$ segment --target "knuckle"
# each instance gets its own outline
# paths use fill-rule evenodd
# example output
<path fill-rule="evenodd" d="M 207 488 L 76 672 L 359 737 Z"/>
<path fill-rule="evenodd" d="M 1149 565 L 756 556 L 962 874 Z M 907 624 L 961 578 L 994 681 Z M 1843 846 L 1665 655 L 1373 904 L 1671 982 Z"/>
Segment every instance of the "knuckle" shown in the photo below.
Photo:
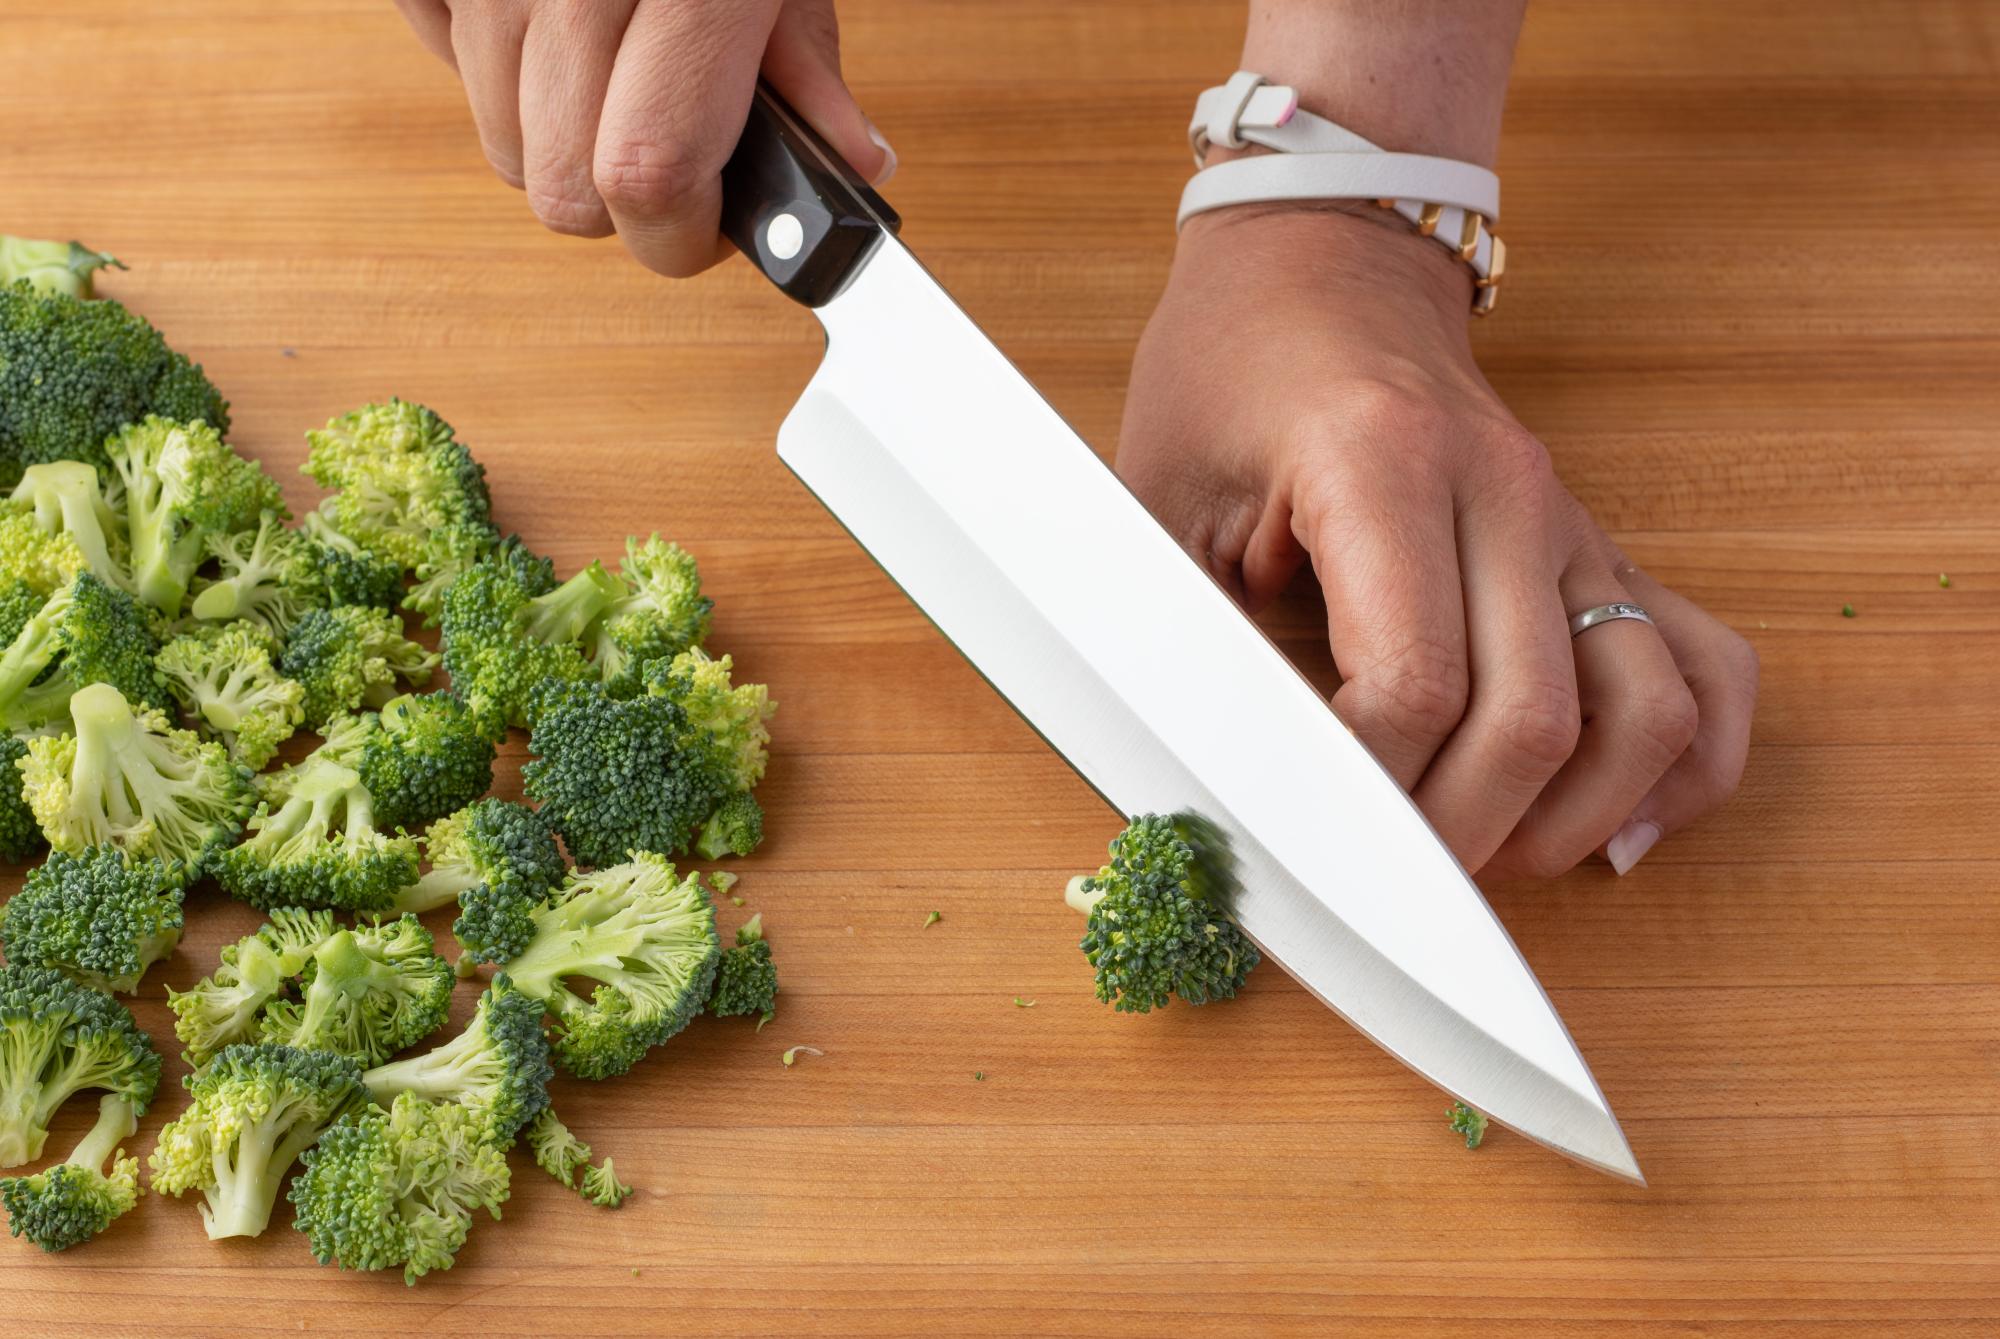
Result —
<path fill-rule="evenodd" d="M 575 179 L 575 174 L 561 174 L 548 179 L 538 178 L 527 187 L 527 196 L 530 207 L 538 219 L 551 231 L 580 236 L 602 236 L 608 229 L 608 218 L 602 201 L 588 183 Z"/>
<path fill-rule="evenodd" d="M 1732 749 L 1723 752 L 1707 751 L 1698 757 L 1695 772 L 1699 793 L 1709 808 L 1717 807 L 1730 798 L 1739 786 L 1747 760 L 1747 749 Z"/>
<path fill-rule="evenodd" d="M 1463 718 L 1469 697 L 1468 671 L 1458 656 L 1442 644 L 1419 640 L 1373 673 L 1362 676 L 1361 712 L 1372 723 L 1377 723 L 1409 743 L 1434 746 L 1450 735 Z"/>
<path fill-rule="evenodd" d="M 1684 683 L 1676 679 L 1651 691 L 1639 691 L 1627 708 L 1626 722 L 1638 760 L 1656 775 L 1664 771 L 1687 750 L 1695 738 L 1699 724 L 1699 710 L 1695 699 Z"/>
<path fill-rule="evenodd" d="M 1493 731 L 1497 767 L 1511 780 L 1538 783 L 1551 777 L 1574 752 L 1581 733 L 1581 715 L 1574 685 L 1550 681 L 1525 686 L 1511 692 L 1499 705 L 1495 713 Z"/>
<path fill-rule="evenodd" d="M 1557 845 L 1548 832 L 1523 833 L 1509 853 L 1509 868 L 1522 876 L 1537 879 L 1551 879 L 1564 874 L 1587 853 L 1574 852 Z"/>
<path fill-rule="evenodd" d="M 1391 382 L 1367 380 L 1344 385 L 1327 419 L 1341 424 L 1342 437 L 1377 443 L 1397 443 L 1434 436 L 1442 431 L 1442 413 L 1433 402 Z"/>
<path fill-rule="evenodd" d="M 621 142 L 599 152 L 593 166 L 593 183 L 600 199 L 614 213 L 636 217 L 654 217 L 668 212 L 676 202 L 691 194 L 701 179 L 701 165 L 685 147 L 675 143 Z"/>

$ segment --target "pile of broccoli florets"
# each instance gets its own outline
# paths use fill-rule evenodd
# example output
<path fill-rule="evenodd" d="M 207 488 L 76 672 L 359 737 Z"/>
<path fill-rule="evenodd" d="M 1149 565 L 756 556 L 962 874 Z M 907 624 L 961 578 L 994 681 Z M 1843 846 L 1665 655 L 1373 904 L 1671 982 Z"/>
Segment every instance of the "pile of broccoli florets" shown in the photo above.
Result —
<path fill-rule="evenodd" d="M 17 864 L 46 853 L 0 915 L 0 1169 L 39 1161 L 54 1113 L 75 1093 L 101 1091 L 100 1119 L 64 1161 L 0 1180 L 11 1230 L 52 1252 L 88 1241 L 137 1203 L 140 1159 L 123 1155 L 159 1085 L 160 1057 L 120 1000 L 180 946 L 184 916 L 208 881 L 267 916 L 191 988 L 166 991 L 189 1094 L 148 1155 L 151 1188 L 176 1197 L 195 1190 L 211 1238 L 261 1234 L 288 1182 L 297 1225 L 322 1263 L 418 1276 L 449 1267 L 481 1209 L 497 1219 L 510 1190 L 509 1152 L 524 1136 L 536 1163 L 591 1203 L 616 1209 L 632 1192 L 549 1108 L 556 1067 L 587 1081 L 621 1075 L 703 1013 L 770 1016 L 778 981 L 758 917 L 725 953 L 709 885 L 675 858 L 746 856 L 761 842 L 770 696 L 705 648 L 712 612 L 693 556 L 654 535 L 568 577 L 495 524 L 484 470 L 443 417 L 406 400 L 366 404 L 309 433 L 305 473 L 326 495 L 296 522 L 276 480 L 230 444 L 227 405 L 204 375 L 139 316 L 93 293 L 93 275 L 117 261 L 87 248 L 0 237 L 0 857 Z M 490 795 L 498 746 L 526 730 L 526 803 Z M 463 1026 L 429 1049 L 465 977 L 482 993 Z"/>

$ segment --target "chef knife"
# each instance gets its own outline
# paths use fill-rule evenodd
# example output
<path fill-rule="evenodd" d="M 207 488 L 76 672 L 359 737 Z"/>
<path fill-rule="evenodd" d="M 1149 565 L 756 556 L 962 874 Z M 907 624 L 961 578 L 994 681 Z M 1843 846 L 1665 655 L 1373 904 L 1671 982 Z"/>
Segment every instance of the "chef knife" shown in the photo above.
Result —
<path fill-rule="evenodd" d="M 760 87 L 724 179 L 723 231 L 762 273 L 824 323 L 828 352 L 778 433 L 779 457 L 1007 701 L 1120 813 L 1199 814 L 1227 841 L 1240 884 L 1232 909 L 1246 932 L 1324 1003 L 1424 1077 L 1501 1124 L 1609 1174 L 1643 1182 L 1621 1129 L 1545 993 L 1473 883 L 1399 788 L 1314 690 L 1005 358 L 898 239 L 900 219 L 769 87 Z"/>

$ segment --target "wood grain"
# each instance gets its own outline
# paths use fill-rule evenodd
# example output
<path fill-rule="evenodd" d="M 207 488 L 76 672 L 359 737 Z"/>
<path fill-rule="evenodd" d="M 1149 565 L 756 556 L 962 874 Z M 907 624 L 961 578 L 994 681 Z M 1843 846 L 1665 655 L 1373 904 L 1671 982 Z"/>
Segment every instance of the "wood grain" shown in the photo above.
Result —
<path fill-rule="evenodd" d="M 1483 364 L 1577 491 L 1642 562 L 1747 634 L 1763 656 L 1765 690 L 1748 775 L 1736 803 L 1620 880 L 1594 865 L 1554 884 L 1491 890 L 1625 1121 L 1652 1188 L 1621 1187 L 1504 1135 L 1469 1155 L 1444 1130 L 1441 1099 L 1268 969 L 1237 1006 L 1119 1018 L 1092 1001 L 1060 881 L 1093 862 L 1116 823 L 789 480 L 768 444 L 818 354 L 814 325 L 738 266 L 677 286 L 639 274 L 614 247 L 548 236 L 485 170 L 457 87 L 379 0 L 16 1 L 0 31 L 0 228 L 110 246 L 133 265 L 107 283 L 202 359 L 236 402 L 237 441 L 292 480 L 303 429 L 356 402 L 396 392 L 439 407 L 489 464 L 503 521 L 568 567 L 657 527 L 697 547 L 719 604 L 716 640 L 783 702 L 768 793 L 772 834 L 738 890 L 768 921 L 785 975 L 780 1019 L 763 1033 L 706 1019 L 625 1081 L 558 1086 L 559 1106 L 642 1189 L 621 1213 L 598 1212 L 526 1169 L 501 1224 L 481 1226 L 454 1270 L 418 1286 L 321 1269 L 283 1225 L 256 1242 L 206 1243 L 192 1206 L 150 1198 L 98 1243 L 58 1258 L 0 1247 L 0 1329 L 20 1335 L 439 1334 L 1990 1336 L 2000 1327 L 2000 917 L 2000 6 L 1968 0 L 1538 0 L 1522 47 L 1504 147 L 1512 272 L 1502 315 L 1478 329 Z M 1232 65 L 1239 7 L 1204 0 L 848 0 L 847 71 L 904 161 L 894 192 L 915 246 L 1101 451 L 1114 446 L 1124 368 L 1169 258 L 1187 98 Z M 141 1022 L 169 1036 L 161 986 L 192 982 L 255 916 L 205 891 L 184 949 L 145 986 Z M 1301 589 L 1267 623 L 1311 675 L 1329 673 L 1316 601 Z M 826 1050 L 788 1070 L 776 1058 L 795 1042 Z M 177 1106 L 169 1091 L 138 1144 Z"/>

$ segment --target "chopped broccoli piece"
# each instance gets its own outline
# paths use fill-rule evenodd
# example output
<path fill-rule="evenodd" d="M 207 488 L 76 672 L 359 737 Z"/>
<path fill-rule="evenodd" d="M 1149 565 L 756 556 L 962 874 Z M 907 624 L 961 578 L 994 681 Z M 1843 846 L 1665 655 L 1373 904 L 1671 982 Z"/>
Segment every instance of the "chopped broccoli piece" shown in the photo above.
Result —
<path fill-rule="evenodd" d="M 438 533 L 491 528 L 491 502 L 483 471 L 446 422 L 425 406 L 394 399 L 385 404 L 371 404 L 329 421 L 326 429 L 308 432 L 309 454 L 304 471 L 323 487 L 340 490 L 322 505 L 334 528 L 371 553 L 394 561 L 406 571 L 424 562 Z"/>
<path fill-rule="evenodd" d="M 292 1185 L 290 1198 L 297 1207 L 295 1225 L 306 1235 L 316 1259 L 354 1271 L 402 1267 L 407 1285 L 433 1270 L 449 1269 L 468 1235 L 476 1209 L 484 1208 L 497 1220 L 511 1187 L 505 1150 L 474 1110 L 456 1103 L 433 1103 L 404 1092 L 386 1110 L 372 1106 L 333 1125 L 305 1155 L 303 1169 Z"/>
<path fill-rule="evenodd" d="M 404 567 L 393 559 L 379 556 L 339 531 L 323 509 L 306 514 L 300 529 L 311 547 L 310 551 L 318 573 L 318 581 L 326 606 L 355 605 L 374 608 L 393 608 L 403 592 Z"/>
<path fill-rule="evenodd" d="M 577 1189 L 583 1197 L 599 1207 L 617 1209 L 633 1192 L 633 1188 L 619 1180 L 615 1173 L 613 1160 L 607 1156 L 600 1164 L 585 1168 Z"/>
<path fill-rule="evenodd" d="M 671 659 L 699 646 L 709 632 L 712 601 L 702 594 L 697 561 L 676 543 L 664 542 L 656 533 L 643 543 L 628 537 L 621 573 L 630 591 L 616 599 L 599 620 L 594 637 L 595 659 L 602 680 L 618 694 L 636 690 L 642 669 L 651 661 Z M 727 664 L 721 670 L 727 687 Z"/>
<path fill-rule="evenodd" d="M 205 1068 L 187 1078 L 191 1105 L 162 1131 L 149 1160 L 154 1190 L 178 1196 L 193 1188 L 203 1191 L 202 1220 L 210 1239 L 259 1235 L 265 1230 L 288 1168 L 331 1124 L 366 1100 L 353 1059 L 331 1051 L 312 1051 L 277 1045 L 237 1045 L 226 1048 Z"/>
<path fill-rule="evenodd" d="M 255 529 L 211 534 L 206 539 L 208 554 L 218 564 L 220 576 L 197 581 L 189 615 L 204 622 L 254 621 L 281 640 L 304 612 L 330 603 L 325 590 L 318 549 L 308 538 L 285 527 L 282 514 L 267 509 L 257 520 Z"/>
<path fill-rule="evenodd" d="M 732 685 L 733 658 L 727 655 L 715 660 L 696 647 L 666 660 L 653 661 L 643 666 L 642 677 L 649 693 L 666 697 L 681 707 L 689 722 L 691 745 L 703 753 L 705 767 L 727 791 L 749 791 L 761 781 L 768 762 L 769 720 L 777 710 L 764 684 Z"/>
<path fill-rule="evenodd" d="M 140 1194 L 137 1157 L 123 1157 L 120 1144 L 136 1131 L 140 1109 L 124 1094 L 108 1093 L 100 1099 L 99 1119 L 64 1162 L 28 1176 L 0 1180 L 0 1199 L 8 1215 L 11 1235 L 24 1236 L 47 1252 L 58 1252 L 92 1239 L 135 1205 Z"/>
<path fill-rule="evenodd" d="M 61 295 L 76 299 L 91 299 L 94 295 L 93 275 L 99 268 L 127 269 L 125 265 L 109 253 L 93 250 L 74 240 L 64 242 L 0 235 L 0 289 L 24 280 L 33 292 L 46 296 Z"/>
<path fill-rule="evenodd" d="M 771 1015 L 774 1011 L 778 982 L 770 946 L 764 937 L 760 912 L 737 930 L 735 946 L 722 955 L 708 1003 L 709 1012 L 718 1016 Z"/>
<path fill-rule="evenodd" d="M 264 511 L 283 513 L 284 505 L 278 486 L 257 463 L 236 455 L 209 424 L 152 416 L 121 431 L 104 445 L 112 470 L 121 483 L 137 595 L 170 619 L 180 616 L 192 576 L 209 553 L 212 539 L 256 527 Z"/>
<path fill-rule="evenodd" d="M 401 888 L 415 879 L 418 860 L 415 838 L 378 829 L 375 802 L 356 771 L 317 754 L 303 766 L 288 795 L 275 811 L 265 802 L 247 824 L 251 835 L 237 846 L 216 852 L 210 862 L 211 872 L 228 893 L 261 909 L 284 907 L 323 907 L 346 910 L 373 910 L 389 908 Z"/>
<path fill-rule="evenodd" d="M 432 936 L 413 915 L 340 930 L 321 943 L 304 966 L 300 999 L 278 998 L 267 1004 L 259 1036 L 261 1041 L 342 1052 L 364 1065 L 378 1063 L 429 1035 L 445 1022 L 455 977 L 450 963 L 436 953 Z"/>
<path fill-rule="evenodd" d="M 523 805 L 488 796 L 434 823 L 423 838 L 431 869 L 399 894 L 394 910 L 419 913 L 457 901 L 460 912 L 452 930 L 465 952 L 460 964 L 508 961 L 523 948 L 533 933 L 532 908 L 544 902 L 566 873 L 560 848 L 541 814 Z"/>
<path fill-rule="evenodd" d="M 541 593 L 532 588 L 541 570 L 498 553 L 472 566 L 445 592 L 441 613 L 444 665 L 452 680 L 452 690 L 498 735 L 506 725 L 530 726 L 538 690 L 547 682 L 579 682 L 594 678 L 594 670 L 585 657 L 586 637 L 608 608 L 627 592 L 623 582 L 594 562 L 561 585 Z"/>
<path fill-rule="evenodd" d="M 427 1052 L 372 1068 L 361 1077 L 377 1103 L 387 1103 L 407 1092 L 430 1101 L 463 1103 L 479 1111 L 496 1141 L 504 1143 L 548 1105 L 547 1085 L 552 1075 L 548 1041 L 542 1029 L 542 1002 L 517 990 L 503 972 L 481 996 L 474 1020 L 453 1039 Z"/>
<path fill-rule="evenodd" d="M 80 461 L 55 461 L 28 467 L 10 497 L 8 532 L 9 571 L 28 580 L 46 595 L 76 572 L 78 559 L 103 581 L 129 592 L 135 588 L 126 553 L 122 519 L 104 498 L 96 469 Z M 33 544 L 29 528 L 43 536 L 41 546 Z"/>
<path fill-rule="evenodd" d="M 1447 1112 L 1451 1130 L 1463 1137 L 1467 1149 L 1476 1149 L 1481 1145 L 1489 1123 L 1486 1115 L 1462 1103 L 1455 1103 Z"/>
<path fill-rule="evenodd" d="M 47 843 L 23 788 L 23 779 L 19 764 L 27 756 L 27 741 L 11 734 L 0 734 L 0 858 L 10 863 L 18 863 L 44 849 Z"/>
<path fill-rule="evenodd" d="M 53 1114 L 76 1092 L 97 1088 L 121 1096 L 140 1112 L 151 1102 L 159 1082 L 160 1060 L 147 1035 L 139 1030 L 129 1010 L 110 996 L 81 985 L 55 969 L 12 963 L 0 969 L 0 1167 L 16 1167 L 40 1157 Z"/>
<path fill-rule="evenodd" d="M 221 745 L 204 742 L 191 732 L 172 728 L 160 711 L 135 709 L 114 686 L 99 683 L 79 689 L 69 701 L 75 734 L 31 739 L 21 765 L 25 795 L 50 845 L 73 854 L 108 842 L 136 857 L 155 856 L 202 869 L 211 851 L 236 837 L 255 799 L 248 770 L 230 760 Z"/>
<path fill-rule="evenodd" d="M 94 989 L 131 995 L 150 966 L 166 957 L 180 941 L 183 927 L 182 903 L 189 872 L 185 866 L 156 859 L 131 859 L 108 845 L 76 855 L 58 851 L 31 872 L 0 915 L 0 938 L 9 962 L 55 968 Z"/>
<path fill-rule="evenodd" d="M 280 674 L 271 661 L 269 636 L 256 623 L 244 621 L 178 637 L 163 647 L 155 663 L 173 697 L 198 725 L 222 743 L 236 760 L 253 771 L 262 768 L 303 722 L 305 689 L 301 684 Z"/>
<path fill-rule="evenodd" d="M 1093 875 L 1073 880 L 1067 900 L 1090 919 L 1080 947 L 1095 970 L 1097 997 L 1122 1012 L 1147 1013 L 1177 995 L 1194 1006 L 1236 995 L 1261 955 L 1219 903 L 1231 883 L 1221 842 L 1197 821 L 1150 815 L 1136 818 L 1110 845 L 1111 862 Z"/>
<path fill-rule="evenodd" d="M 763 836 L 763 816 L 761 806 L 749 791 L 741 791 L 727 796 L 703 823 L 695 849 L 702 858 L 715 861 L 727 855 L 748 856 L 761 843 Z"/>
<path fill-rule="evenodd" d="M 526 1137 L 531 1151 L 539 1167 L 567 1187 L 575 1188 L 577 1172 L 591 1161 L 592 1151 L 589 1145 L 579 1140 L 557 1115 L 552 1107 L 545 1107 L 527 1128 Z"/>
<path fill-rule="evenodd" d="M 171 700 L 153 658 L 157 649 L 148 615 L 132 598 L 84 570 L 48 598 L 23 624 L 0 657 L 0 726 L 16 732 L 40 732 L 63 720 L 78 689 L 92 683 L 108 684 L 131 699 L 148 706 L 163 706 Z"/>
<path fill-rule="evenodd" d="M 175 1031 L 186 1048 L 185 1060 L 198 1069 L 226 1047 L 255 1039 L 262 1010 L 282 993 L 336 929 L 332 912 L 288 908 L 271 911 L 269 921 L 256 932 L 222 950 L 217 971 L 184 993 L 168 989 L 168 1002 L 175 1015 Z"/>
<path fill-rule="evenodd" d="M 727 795 L 707 766 L 708 754 L 696 745 L 685 711 L 668 697 L 651 694 L 621 701 L 595 683 L 576 683 L 544 689 L 529 745 L 536 757 L 522 768 L 524 787 L 563 839 L 572 858 L 585 865 L 613 865 L 632 849 L 671 853 L 686 852 L 696 831 Z"/>
<path fill-rule="evenodd" d="M 279 668 L 304 687 L 306 721 L 319 728 L 338 713 L 382 706 L 399 696 L 398 678 L 418 687 L 426 683 L 440 658 L 404 635 L 402 619 L 387 609 L 356 606 L 306 610 L 292 626 Z"/>
<path fill-rule="evenodd" d="M 227 405 L 198 367 L 170 348 L 156 329 L 115 301 L 38 294 L 25 284 L 0 287 L 0 459 L 26 465 L 71 458 L 99 468 L 106 464 L 104 442 L 120 427 L 154 414 L 181 420 L 202 420 L 224 433 L 229 428 Z"/>
<path fill-rule="evenodd" d="M 822 1050 L 808 1045 L 800 1045 L 789 1048 L 781 1054 L 781 1064 L 787 1068 L 794 1066 L 799 1055 L 806 1054 L 821 1056 L 825 1054 Z"/>
<path fill-rule="evenodd" d="M 516 989 L 543 1002 L 556 1019 L 555 1053 L 563 1066 L 581 1078 L 600 1079 L 626 1073 L 647 1051 L 677 1034 L 706 1004 L 721 954 L 712 904 L 695 871 L 682 878 L 664 856 L 635 850 L 627 863 L 571 876 L 546 905 L 534 909 L 535 936 L 506 969 Z M 588 1000 L 574 991 L 568 981 L 579 978 L 595 983 Z"/>

